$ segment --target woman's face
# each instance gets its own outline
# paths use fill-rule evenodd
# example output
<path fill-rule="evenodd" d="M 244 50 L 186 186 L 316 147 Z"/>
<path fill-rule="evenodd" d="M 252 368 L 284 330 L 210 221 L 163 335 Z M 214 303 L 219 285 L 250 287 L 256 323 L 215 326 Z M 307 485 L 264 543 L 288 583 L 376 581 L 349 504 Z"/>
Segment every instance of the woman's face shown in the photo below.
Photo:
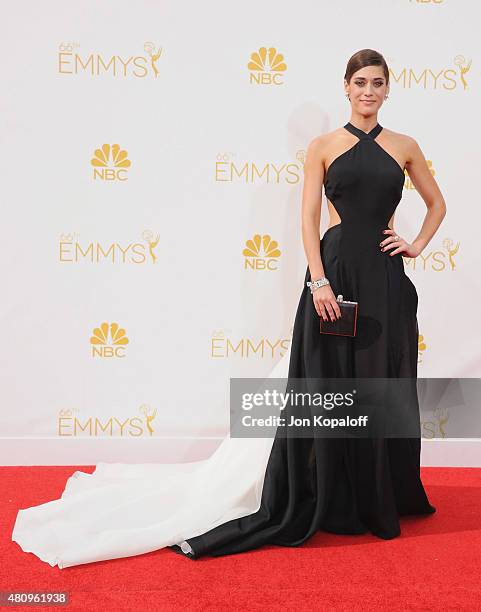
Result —
<path fill-rule="evenodd" d="M 368 116 L 376 113 L 383 103 L 386 96 L 389 90 L 382 67 L 378 66 L 366 66 L 354 73 L 351 78 L 349 85 L 345 80 L 345 93 L 349 94 L 352 110 L 357 112 L 362 115 Z"/>

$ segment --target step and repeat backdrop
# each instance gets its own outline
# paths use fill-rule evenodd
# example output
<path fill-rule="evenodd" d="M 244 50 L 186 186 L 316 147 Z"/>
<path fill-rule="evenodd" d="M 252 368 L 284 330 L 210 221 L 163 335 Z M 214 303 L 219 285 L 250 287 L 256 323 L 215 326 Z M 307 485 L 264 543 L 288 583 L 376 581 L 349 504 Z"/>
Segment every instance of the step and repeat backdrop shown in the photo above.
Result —
<path fill-rule="evenodd" d="M 415 137 L 445 198 L 448 212 L 437 234 L 419 257 L 403 261 L 419 295 L 419 377 L 480 377 L 480 345 L 479 150 L 479 5 L 473 1 L 398 0 L 333 3 L 302 1 L 294 5 L 265 2 L 86 1 L 71 3 L 21 1 L 5 6 L 2 23 L 1 170 L 3 246 L 2 269 L 2 461 L 25 463 L 95 461 L 108 458 L 185 459 L 207 454 L 229 430 L 229 377 L 266 377 L 289 352 L 293 324 L 307 265 L 301 237 L 301 198 L 306 145 L 316 136 L 341 126 L 350 119 L 350 104 L 343 92 L 343 76 L 349 56 L 365 47 L 381 51 L 390 67 L 390 94 L 377 115 L 382 126 Z M 406 172 L 403 198 L 395 214 L 395 230 L 410 242 L 419 231 L 427 209 Z M 444 409 L 422 424 L 423 438 L 449 438 L 449 411 Z M 328 224 L 326 201 L 323 197 L 321 235 Z"/>

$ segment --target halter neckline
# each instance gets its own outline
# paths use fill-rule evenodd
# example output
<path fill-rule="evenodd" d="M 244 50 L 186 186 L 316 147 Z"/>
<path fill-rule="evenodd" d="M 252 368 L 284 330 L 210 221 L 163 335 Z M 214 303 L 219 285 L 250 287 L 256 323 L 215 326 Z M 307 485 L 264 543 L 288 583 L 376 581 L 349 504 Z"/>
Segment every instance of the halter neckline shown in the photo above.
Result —
<path fill-rule="evenodd" d="M 355 126 L 352 123 L 348 122 L 344 126 L 344 128 L 361 139 L 371 138 L 374 139 L 381 131 L 383 128 L 378 122 L 368 133 Z"/>

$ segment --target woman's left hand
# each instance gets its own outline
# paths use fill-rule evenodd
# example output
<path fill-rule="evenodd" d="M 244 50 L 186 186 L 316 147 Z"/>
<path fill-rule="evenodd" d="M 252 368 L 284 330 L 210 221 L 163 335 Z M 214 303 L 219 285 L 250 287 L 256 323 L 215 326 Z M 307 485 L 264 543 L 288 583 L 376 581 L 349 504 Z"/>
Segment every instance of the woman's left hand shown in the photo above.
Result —
<path fill-rule="evenodd" d="M 405 257 L 415 258 L 419 253 L 415 247 L 396 234 L 394 230 L 388 228 L 382 232 L 389 235 L 380 244 L 381 251 L 385 252 L 389 249 L 395 249 L 388 254 L 392 256 L 398 253 L 402 253 Z"/>

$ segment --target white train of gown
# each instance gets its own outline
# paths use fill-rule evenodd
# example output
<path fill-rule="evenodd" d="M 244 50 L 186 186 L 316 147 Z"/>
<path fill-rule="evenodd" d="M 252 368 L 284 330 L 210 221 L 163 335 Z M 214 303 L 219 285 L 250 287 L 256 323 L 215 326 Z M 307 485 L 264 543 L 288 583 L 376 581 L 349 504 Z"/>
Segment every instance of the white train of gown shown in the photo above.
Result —
<path fill-rule="evenodd" d="M 23 551 L 32 553 L 48 564 L 61 568 L 110 559 L 133 556 L 176 544 L 187 552 L 190 548 L 185 540 L 202 534 L 222 523 L 254 513 L 259 509 L 266 468 L 274 438 L 231 438 L 227 436 L 208 459 L 190 463 L 154 464 L 98 463 L 93 474 L 77 471 L 66 481 L 65 488 L 60 498 L 43 504 L 19 510 L 12 534 L 12 540 L 18 543 Z M 290 353 L 289 347 L 267 378 L 287 378 Z"/>

